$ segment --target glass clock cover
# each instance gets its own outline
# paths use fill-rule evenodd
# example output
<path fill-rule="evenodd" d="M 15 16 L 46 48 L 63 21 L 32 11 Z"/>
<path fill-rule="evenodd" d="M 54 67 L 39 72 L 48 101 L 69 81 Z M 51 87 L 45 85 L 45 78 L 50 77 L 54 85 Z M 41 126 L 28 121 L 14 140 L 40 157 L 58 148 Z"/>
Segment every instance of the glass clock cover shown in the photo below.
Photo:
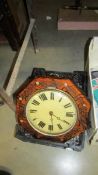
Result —
<path fill-rule="evenodd" d="M 67 93 L 57 89 L 48 89 L 44 90 L 41 90 L 32 95 L 31 96 L 28 101 L 26 105 L 26 116 L 29 123 L 31 127 L 40 133 L 44 135 L 52 136 L 56 136 L 61 135 L 68 132 L 69 131 L 75 126 L 77 120 L 78 114 L 78 110 L 76 105 L 72 97 Z"/>

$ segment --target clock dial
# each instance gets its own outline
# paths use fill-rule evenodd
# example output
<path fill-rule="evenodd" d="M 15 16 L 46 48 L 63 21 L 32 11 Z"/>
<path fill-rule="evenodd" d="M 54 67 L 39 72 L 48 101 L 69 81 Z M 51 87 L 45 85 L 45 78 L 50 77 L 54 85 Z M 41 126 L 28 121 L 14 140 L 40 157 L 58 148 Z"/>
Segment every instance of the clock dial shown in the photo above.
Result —
<path fill-rule="evenodd" d="M 29 123 L 33 129 L 44 135 L 55 136 L 61 135 L 67 132 L 73 128 L 77 120 L 78 114 L 77 106 L 76 105 L 72 97 L 68 94 L 62 91 L 55 89 L 45 89 L 47 90 L 43 90 L 39 91 L 31 96 L 31 97 L 28 101 L 26 107 L 26 116 Z"/>

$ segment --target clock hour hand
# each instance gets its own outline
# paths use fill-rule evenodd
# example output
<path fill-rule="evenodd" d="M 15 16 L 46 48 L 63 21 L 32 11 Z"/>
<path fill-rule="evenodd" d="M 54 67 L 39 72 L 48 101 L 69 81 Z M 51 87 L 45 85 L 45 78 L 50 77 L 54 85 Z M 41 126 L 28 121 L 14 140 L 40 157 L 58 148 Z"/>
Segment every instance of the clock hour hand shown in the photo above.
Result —
<path fill-rule="evenodd" d="M 57 118 L 57 120 L 59 120 L 69 125 L 71 124 L 65 120 L 59 119 L 61 118 L 55 115 L 54 114 L 51 110 L 49 113 L 51 117 L 53 116 Z"/>
<path fill-rule="evenodd" d="M 53 126 L 53 117 L 51 115 L 51 122 Z"/>
<path fill-rule="evenodd" d="M 51 119 L 50 119 L 53 127 L 53 112 L 51 111 L 50 110 L 49 114 L 51 117 Z"/>

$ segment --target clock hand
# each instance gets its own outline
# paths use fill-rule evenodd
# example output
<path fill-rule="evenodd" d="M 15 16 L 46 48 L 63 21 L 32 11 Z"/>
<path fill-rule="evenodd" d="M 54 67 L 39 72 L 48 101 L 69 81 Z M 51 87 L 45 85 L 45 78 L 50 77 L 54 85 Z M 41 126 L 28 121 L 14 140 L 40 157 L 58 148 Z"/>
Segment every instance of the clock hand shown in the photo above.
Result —
<path fill-rule="evenodd" d="M 51 117 L 53 116 L 57 118 L 57 120 L 59 120 L 69 125 L 71 124 L 65 120 L 60 119 L 60 117 L 58 117 L 52 113 L 54 112 L 52 111 L 49 112 L 49 113 Z"/>
<path fill-rule="evenodd" d="M 51 122 L 53 126 L 53 113 L 54 112 L 50 111 L 49 114 L 51 117 Z"/>
<path fill-rule="evenodd" d="M 69 125 L 71 124 L 65 120 L 61 120 L 60 118 L 60 122 L 61 121 Z"/>
<path fill-rule="evenodd" d="M 51 115 L 51 122 L 53 126 L 53 117 Z"/>
<path fill-rule="evenodd" d="M 53 114 L 53 116 L 57 118 L 59 120 L 69 125 L 71 124 L 65 120 L 60 119 L 60 117 L 58 117 Z"/>

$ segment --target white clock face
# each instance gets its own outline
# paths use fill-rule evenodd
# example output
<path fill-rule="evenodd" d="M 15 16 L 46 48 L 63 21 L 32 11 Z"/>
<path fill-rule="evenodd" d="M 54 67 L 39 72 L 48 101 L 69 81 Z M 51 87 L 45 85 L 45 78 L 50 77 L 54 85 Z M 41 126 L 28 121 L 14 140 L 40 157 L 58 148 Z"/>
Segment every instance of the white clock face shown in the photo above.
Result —
<path fill-rule="evenodd" d="M 26 106 L 26 116 L 28 121 L 32 128 L 39 132 L 40 133 L 45 134 L 43 135 L 56 136 L 61 135 L 67 132 L 73 128 L 77 120 L 77 117 L 78 113 L 76 105 L 73 99 L 66 93 L 62 91 L 55 89 L 45 89 L 47 90 L 42 90 L 32 95 L 28 102 Z"/>

